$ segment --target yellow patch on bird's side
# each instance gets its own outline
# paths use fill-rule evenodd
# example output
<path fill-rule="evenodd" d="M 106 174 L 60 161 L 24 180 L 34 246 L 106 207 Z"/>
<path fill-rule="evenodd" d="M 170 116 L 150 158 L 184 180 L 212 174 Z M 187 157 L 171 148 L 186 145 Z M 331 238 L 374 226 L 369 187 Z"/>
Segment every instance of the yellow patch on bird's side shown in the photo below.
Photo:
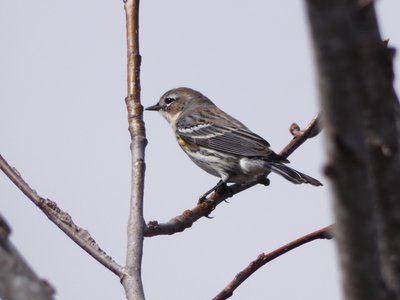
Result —
<path fill-rule="evenodd" d="M 191 144 L 190 144 L 187 142 L 182 138 L 178 136 L 177 135 L 177 140 L 180 146 L 183 148 L 187 150 L 195 151 L 199 149 L 199 147 L 195 145 Z"/>

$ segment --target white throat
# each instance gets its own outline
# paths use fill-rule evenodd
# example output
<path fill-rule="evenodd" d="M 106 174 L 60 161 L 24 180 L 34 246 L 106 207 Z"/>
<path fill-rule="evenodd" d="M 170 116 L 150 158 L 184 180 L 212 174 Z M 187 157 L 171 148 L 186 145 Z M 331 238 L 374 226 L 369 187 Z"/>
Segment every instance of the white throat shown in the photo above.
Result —
<path fill-rule="evenodd" d="M 176 128 L 176 122 L 178 118 L 181 114 L 181 112 L 177 112 L 176 114 L 172 115 L 161 110 L 160 112 L 161 114 L 167 121 L 173 129 L 175 132 Z"/>

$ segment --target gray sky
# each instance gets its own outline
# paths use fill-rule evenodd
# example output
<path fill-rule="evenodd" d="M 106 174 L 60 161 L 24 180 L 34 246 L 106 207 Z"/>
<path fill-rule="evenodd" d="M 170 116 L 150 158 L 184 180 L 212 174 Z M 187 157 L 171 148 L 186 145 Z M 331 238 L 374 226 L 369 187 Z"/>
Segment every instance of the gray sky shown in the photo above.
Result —
<path fill-rule="evenodd" d="M 2 0 L 0 4 L 0 152 L 42 196 L 50 198 L 72 215 L 75 222 L 88 230 L 107 253 L 120 263 L 125 262 L 126 228 L 129 206 L 130 172 L 129 138 L 124 100 L 126 93 L 126 75 L 125 19 L 122 1 L 18 1 Z M 304 127 L 318 110 L 317 86 L 306 18 L 301 1 L 282 2 L 272 1 L 181 1 L 141 1 L 142 102 L 145 106 L 154 104 L 167 89 L 185 85 L 201 91 L 227 112 L 239 119 L 255 132 L 266 138 L 277 152 L 291 140 L 288 129 L 293 121 Z M 291 166 L 327 183 L 321 188 L 294 185 L 275 175 L 270 175 L 271 187 L 258 186 L 235 196 L 229 204 L 223 203 L 212 213 L 214 220 L 202 219 L 184 233 L 145 240 L 143 271 L 145 291 L 148 299 L 209 299 L 220 291 L 234 276 L 262 252 L 268 252 L 300 236 L 332 223 L 330 188 L 322 172 L 325 160 L 322 135 L 307 142 L 290 157 Z M 59 231 L 4 175 L 0 174 L 0 209 L 13 228 L 13 241 L 40 276 L 49 280 L 57 290 L 57 299 L 124 299 L 124 293 L 117 277 L 96 262 Z M 194 205 L 201 194 L 219 180 L 195 166 L 179 148 L 167 123 L 157 114 L 146 111 L 145 118 L 148 138 L 145 201 L 145 220 L 166 221 Z M 339 299 L 341 293 L 334 243 L 330 241 L 316 241 L 281 257 L 259 271 L 237 290 L 232 299 Z M 393 46 L 400 47 L 400 27 L 398 23 L 399 1 L 384 0 L 377 3 L 382 35 L 390 38 Z M 396 74 L 400 67 L 397 59 Z"/>

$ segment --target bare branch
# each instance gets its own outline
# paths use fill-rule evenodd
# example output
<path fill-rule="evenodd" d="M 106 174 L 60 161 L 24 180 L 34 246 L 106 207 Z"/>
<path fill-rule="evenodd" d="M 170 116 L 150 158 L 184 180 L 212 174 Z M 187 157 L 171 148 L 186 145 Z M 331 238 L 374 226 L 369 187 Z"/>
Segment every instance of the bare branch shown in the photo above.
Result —
<path fill-rule="evenodd" d="M 31 268 L 8 238 L 11 231 L 4 218 L 0 214 L 0 299 L 36 300 L 49 300 L 54 299 L 54 289 L 48 282 L 39 278 Z"/>
<path fill-rule="evenodd" d="M 228 190 L 223 190 L 219 192 L 215 192 L 205 201 L 199 204 L 195 207 L 193 209 L 184 211 L 182 214 L 176 217 L 165 223 L 159 223 L 156 221 L 150 221 L 147 225 L 145 232 L 145 237 L 150 237 L 160 235 L 171 235 L 175 233 L 184 231 L 186 229 L 191 227 L 193 223 L 202 217 L 206 217 L 214 210 L 217 205 L 236 194 L 259 183 L 257 182 L 254 182 L 240 185 L 238 184 L 231 185 Z"/>
<path fill-rule="evenodd" d="M 148 237 L 159 235 L 168 235 L 183 231 L 186 229 L 191 227 L 193 223 L 202 217 L 208 216 L 215 207 L 230 197 L 255 185 L 264 182 L 253 182 L 245 184 L 236 184 L 230 185 L 228 189 L 223 190 L 219 192 L 214 192 L 207 200 L 190 210 L 187 210 L 182 214 L 165 223 L 159 223 L 156 221 L 149 221 L 145 230 L 145 236 Z M 320 114 L 317 114 L 311 121 L 309 125 L 303 130 L 299 130 L 296 135 L 292 140 L 280 153 L 280 156 L 287 157 L 309 138 L 314 136 L 320 132 Z"/>
<path fill-rule="evenodd" d="M 46 199 L 38 195 L 23 179 L 17 170 L 9 165 L 5 159 L 0 154 L 0 168 L 19 189 L 56 225 L 79 246 L 95 259 L 108 269 L 120 277 L 122 277 L 125 273 L 124 269 L 102 250 L 91 236 L 88 231 L 76 225 L 69 214 L 58 207 L 56 203 L 48 199 Z"/>
<path fill-rule="evenodd" d="M 243 282 L 253 274 L 260 268 L 269 262 L 282 255 L 300 246 L 317 239 L 332 239 L 333 237 L 332 230 L 333 232 L 333 224 L 301 237 L 271 252 L 267 254 L 263 253 L 258 256 L 257 259 L 250 263 L 246 268 L 236 275 L 234 279 L 215 297 L 214 296 L 213 300 L 223 300 L 228 298 L 232 296 L 235 289 L 240 286 Z"/>
<path fill-rule="evenodd" d="M 141 278 L 141 268 L 143 249 L 143 236 L 145 225 L 143 214 L 143 206 L 144 184 L 145 164 L 144 159 L 145 151 L 145 147 L 147 143 L 143 118 L 143 108 L 140 102 L 140 71 L 141 57 L 139 51 L 139 0 L 124 0 L 124 5 L 126 16 L 127 58 L 127 92 L 126 103 L 128 112 L 129 130 L 131 138 L 132 173 L 130 213 L 128 224 L 128 238 L 126 262 L 126 266 L 127 276 L 122 278 L 122 283 L 124 287 L 127 299 L 144 300 L 144 295 L 143 286 Z"/>

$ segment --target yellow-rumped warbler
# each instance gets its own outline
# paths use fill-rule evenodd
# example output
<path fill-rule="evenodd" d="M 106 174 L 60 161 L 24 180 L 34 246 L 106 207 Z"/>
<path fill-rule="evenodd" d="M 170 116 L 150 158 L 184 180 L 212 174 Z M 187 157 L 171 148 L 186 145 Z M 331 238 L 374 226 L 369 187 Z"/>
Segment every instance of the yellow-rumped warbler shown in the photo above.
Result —
<path fill-rule="evenodd" d="M 204 199 L 211 192 L 223 186 L 228 182 L 241 183 L 241 184 L 262 179 L 271 171 L 280 175 L 295 184 L 308 183 L 315 186 L 323 185 L 317 180 L 285 165 L 289 161 L 272 151 L 268 142 L 248 129 L 245 125 L 221 110 L 210 100 L 199 92 L 189 88 L 182 87 L 170 90 L 163 95 L 157 104 L 146 108 L 146 110 L 159 111 L 171 126 L 175 133 L 178 142 L 181 147 L 194 163 L 207 172 L 222 179 L 221 181 L 200 199 Z"/>

